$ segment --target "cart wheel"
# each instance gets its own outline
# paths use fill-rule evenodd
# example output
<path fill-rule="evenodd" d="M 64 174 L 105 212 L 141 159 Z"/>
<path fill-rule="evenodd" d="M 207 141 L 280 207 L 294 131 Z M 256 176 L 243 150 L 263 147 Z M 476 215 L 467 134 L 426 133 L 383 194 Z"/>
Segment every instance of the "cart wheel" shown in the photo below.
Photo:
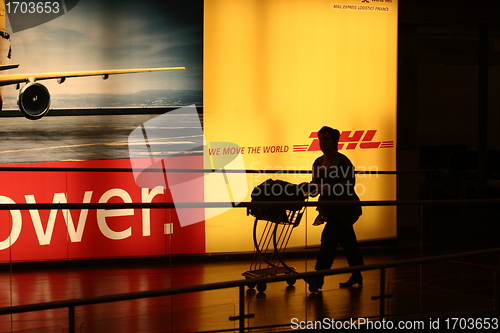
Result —
<path fill-rule="evenodd" d="M 296 282 L 296 279 L 294 278 L 290 278 L 286 280 L 286 281 L 289 286 L 293 286 Z"/>
<path fill-rule="evenodd" d="M 266 283 L 258 283 L 257 286 L 257 290 L 260 292 L 264 292 L 267 288 L 267 287 Z"/>
<path fill-rule="evenodd" d="M 249 289 L 254 289 L 256 287 L 256 283 L 248 283 L 247 286 Z"/>

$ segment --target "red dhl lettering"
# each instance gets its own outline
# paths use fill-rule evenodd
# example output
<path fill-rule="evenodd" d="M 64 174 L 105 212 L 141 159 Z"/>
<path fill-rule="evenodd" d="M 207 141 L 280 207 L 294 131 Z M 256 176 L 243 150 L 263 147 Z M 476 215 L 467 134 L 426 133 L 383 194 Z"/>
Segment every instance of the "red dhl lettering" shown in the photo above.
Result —
<path fill-rule="evenodd" d="M 342 131 L 340 135 L 338 147 L 339 150 L 345 149 L 348 150 L 356 149 L 358 147 L 361 149 L 394 148 L 394 141 L 373 141 L 374 138 L 378 130 L 358 130 L 356 131 Z M 303 145 L 293 145 L 293 152 L 320 151 L 320 147 L 317 132 L 312 132 L 308 138 L 314 139 L 311 144 Z"/>

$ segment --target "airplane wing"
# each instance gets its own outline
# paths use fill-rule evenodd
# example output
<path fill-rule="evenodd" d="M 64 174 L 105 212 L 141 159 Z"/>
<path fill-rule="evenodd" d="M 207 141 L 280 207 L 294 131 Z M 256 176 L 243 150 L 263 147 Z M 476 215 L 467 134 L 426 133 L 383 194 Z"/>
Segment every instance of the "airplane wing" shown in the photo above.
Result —
<path fill-rule="evenodd" d="M 13 64 L 11 65 L 0 65 L 0 71 L 5 70 L 17 68 L 19 67 L 19 64 Z"/>
<path fill-rule="evenodd" d="M 30 74 L 20 74 L 0 75 L 0 86 L 10 85 L 12 84 L 33 82 L 41 80 L 56 79 L 61 83 L 67 78 L 74 77 L 97 76 L 101 76 L 106 79 L 111 75 L 132 73 L 149 72 L 162 71 L 179 70 L 186 69 L 183 67 L 169 67 L 167 68 L 151 68 L 133 69 L 111 70 L 84 71 L 76 72 L 65 72 Z M 0 68 L 0 69 L 11 69 L 9 68 Z M 15 66 L 10 68 L 16 68 Z"/>

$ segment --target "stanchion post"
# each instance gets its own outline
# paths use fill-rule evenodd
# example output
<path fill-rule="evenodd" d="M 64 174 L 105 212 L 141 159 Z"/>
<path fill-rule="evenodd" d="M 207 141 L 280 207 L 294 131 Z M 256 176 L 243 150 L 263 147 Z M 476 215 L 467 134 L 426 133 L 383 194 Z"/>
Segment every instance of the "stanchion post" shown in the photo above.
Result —
<path fill-rule="evenodd" d="M 69 331 L 70 333 L 74 333 L 76 332 L 75 321 L 75 307 L 73 306 L 69 306 L 68 309 L 68 317 Z"/>
<path fill-rule="evenodd" d="M 385 316 L 385 297 L 386 299 L 385 290 L 385 285 L 386 281 L 385 268 L 381 268 L 380 271 L 380 304 L 379 302 L 380 311 L 379 309 L 380 315 L 380 320 L 383 320 Z"/>
<path fill-rule="evenodd" d="M 494 314 L 495 318 L 500 318 L 500 253 L 498 254 L 497 255 L 497 263 L 495 272 L 494 277 L 495 275 L 494 288 L 494 294 L 495 292 L 494 299 Z"/>
<path fill-rule="evenodd" d="M 245 292 L 244 294 L 245 286 L 240 284 L 239 289 L 239 331 L 240 333 L 244 333 L 245 331 Z"/>

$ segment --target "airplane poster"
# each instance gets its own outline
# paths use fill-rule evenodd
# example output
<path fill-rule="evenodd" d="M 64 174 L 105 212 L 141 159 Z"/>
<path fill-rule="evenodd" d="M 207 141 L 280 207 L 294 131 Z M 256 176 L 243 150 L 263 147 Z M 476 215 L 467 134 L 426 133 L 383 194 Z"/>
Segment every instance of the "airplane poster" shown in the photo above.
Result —
<path fill-rule="evenodd" d="M 44 169 L 48 168 L 131 169 L 129 146 L 137 143 L 127 141 L 131 132 L 157 116 L 187 105 L 196 106 L 201 112 L 203 104 L 203 0 L 177 1 L 87 0 L 83 1 L 43 1 L 43 3 L 60 3 L 63 14 L 23 26 L 13 12 L 14 2 L 5 0 L 5 10 L 0 16 L 6 26 L 0 26 L 1 42 L 0 85 L 3 103 L 0 119 L 0 204 L 52 203 L 145 202 L 168 202 L 172 199 L 166 189 L 140 189 L 130 172 L 11 171 L 20 168 Z M 205 252 L 204 222 L 180 229 L 175 211 L 147 209 L 127 210 L 54 210 L 0 210 L 0 261 L 19 261 L 56 260 Z M 37 104 L 46 93 L 50 95 L 50 106 L 47 114 L 31 118 L 20 112 L 24 87 L 35 87 L 43 90 L 24 99 Z M 192 138 L 186 138 L 184 129 L 195 126 L 180 117 L 165 131 L 159 130 L 158 142 L 168 141 L 170 146 L 189 143 Z M 201 167 L 201 152 L 193 152 L 191 165 Z M 16 9 L 27 16 L 30 8 L 19 4 Z M 125 73 L 116 76 L 116 69 Z"/>
<path fill-rule="evenodd" d="M 201 102 L 201 98 L 180 98 L 177 93 L 169 99 L 165 94 L 166 90 L 202 91 L 202 47 L 203 43 L 202 6 L 200 1 L 179 2 L 175 1 L 99 1 L 80 1 L 63 15 L 39 25 L 10 34 L 10 48 L 3 45 L 8 42 L 2 39 L 3 52 L 1 61 L 2 65 L 19 64 L 18 68 L 1 71 L 2 76 L 12 76 L 22 73 L 67 73 L 125 69 L 186 68 L 182 73 L 163 73 L 143 74 L 114 79 L 110 82 L 104 82 L 98 78 L 91 78 L 84 80 L 69 79 L 63 84 L 59 84 L 56 79 L 44 82 L 52 98 L 52 108 L 100 107 L 113 106 L 125 107 L 142 106 L 161 106 L 184 105 Z M 16 7 L 6 6 L 6 33 L 13 31 L 19 21 L 17 15 L 23 10 L 21 6 Z M 17 93 L 14 89 L 3 88 L 4 109 L 17 109 Z M 147 91 L 156 91 L 158 96 L 149 94 L 147 100 L 139 100 L 145 97 Z M 25 13 L 23 22 L 27 21 L 36 14 Z M 123 99 L 124 95 L 136 94 L 140 92 L 144 95 Z M 109 101 L 109 95 L 116 95 L 116 102 Z M 9 28 L 8 16 L 15 19 Z M 0 86 L 4 84 L 0 78 Z"/>

